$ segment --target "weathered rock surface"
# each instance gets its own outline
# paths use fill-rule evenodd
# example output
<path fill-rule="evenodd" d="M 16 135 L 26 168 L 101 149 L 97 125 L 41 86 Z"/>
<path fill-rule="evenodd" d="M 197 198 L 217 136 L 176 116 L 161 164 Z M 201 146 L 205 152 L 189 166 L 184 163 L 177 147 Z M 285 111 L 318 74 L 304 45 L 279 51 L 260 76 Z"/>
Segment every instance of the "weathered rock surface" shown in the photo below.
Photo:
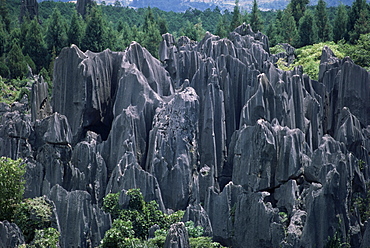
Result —
<path fill-rule="evenodd" d="M 58 221 L 60 226 L 61 237 L 60 241 L 62 247 L 96 247 L 100 244 L 100 240 L 103 238 L 104 234 L 110 227 L 110 217 L 99 209 L 96 205 L 91 205 L 91 195 L 85 191 L 80 191 L 80 190 L 68 192 L 59 185 L 55 185 L 50 192 L 49 198 L 55 203 Z"/>
<path fill-rule="evenodd" d="M 354 247 L 367 247 L 369 243 L 369 224 L 360 220 L 365 216 L 357 202 L 366 197 L 370 176 L 370 74 L 347 58 L 339 61 L 327 46 L 323 50 L 318 81 L 311 80 L 299 66 L 290 71 L 282 71 L 273 64 L 280 58 L 293 59 L 294 48 L 284 43 L 285 54 L 270 55 L 268 37 L 259 32 L 255 33 L 244 23 L 225 39 L 208 33 L 199 43 L 181 36 L 177 42 L 171 34 L 165 34 L 159 50 L 160 60 L 155 59 L 135 41 L 123 52 L 104 51 L 100 53 L 82 52 L 75 45 L 64 49 L 55 61 L 52 104 L 53 113 L 49 113 L 46 84 L 39 80 L 33 85 L 30 116 L 27 104 L 15 103 L 11 106 L 0 103 L 0 155 L 15 158 L 24 158 L 27 165 L 25 198 L 46 195 L 54 202 L 62 236 L 61 247 L 96 247 L 111 224 L 110 217 L 101 211 L 102 200 L 107 193 L 120 192 L 119 204 L 123 207 L 127 205 L 127 189 L 140 188 L 146 201 L 156 200 L 162 211 L 169 213 L 173 210 L 186 210 L 184 221 L 190 220 L 204 228 L 206 234 L 225 245 L 235 247 L 325 247 L 330 237 L 349 243 Z M 169 231 L 165 247 L 189 247 L 187 234 L 183 224 L 174 224 Z M 0 235 L 8 236 L 4 226 Z"/>
<path fill-rule="evenodd" d="M 180 222 L 178 223 L 172 224 L 168 232 L 164 246 L 166 248 L 190 248 L 189 241 L 188 233 L 185 227 L 184 223 Z"/>
<path fill-rule="evenodd" d="M 31 96 L 31 117 L 33 122 L 37 120 L 40 120 L 47 117 L 48 116 L 52 113 L 48 91 L 48 84 L 44 80 L 42 77 L 37 77 L 35 81 L 32 85 Z"/>
<path fill-rule="evenodd" d="M 22 232 L 16 224 L 12 223 L 10 223 L 6 220 L 2 222 L 0 222 L 0 247 L 17 247 L 21 245 L 25 244 L 24 238 Z"/>

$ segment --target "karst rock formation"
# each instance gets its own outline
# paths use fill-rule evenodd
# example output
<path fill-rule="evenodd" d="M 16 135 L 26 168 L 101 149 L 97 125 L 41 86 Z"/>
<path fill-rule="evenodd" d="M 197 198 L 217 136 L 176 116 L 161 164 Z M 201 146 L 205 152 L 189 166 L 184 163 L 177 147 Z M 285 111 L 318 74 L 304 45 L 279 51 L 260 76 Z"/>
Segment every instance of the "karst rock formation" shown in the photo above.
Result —
<path fill-rule="evenodd" d="M 176 41 L 171 34 L 164 34 L 160 47 L 158 60 L 135 41 L 123 52 L 104 51 L 99 53 L 83 52 L 74 45 L 63 49 L 55 61 L 52 98 L 48 100 L 47 85 L 42 78 L 35 77 L 31 100 L 31 114 L 27 114 L 25 103 L 16 103 L 11 106 L 0 103 L 0 155 L 14 158 L 24 158 L 27 164 L 25 198 L 44 195 L 54 203 L 61 237 L 61 247 L 97 247 L 111 225 L 111 217 L 101 210 L 103 197 L 109 193 L 123 192 L 131 188 L 140 188 L 146 201 L 155 200 L 163 211 L 186 210 L 184 220 L 190 220 L 203 227 L 207 235 L 226 246 L 239 247 L 325 247 L 329 237 L 337 236 L 354 247 L 370 247 L 370 220 L 361 220 L 359 211 L 354 207 L 355 196 L 364 196 L 368 190 L 370 178 L 370 73 L 353 63 L 350 58 L 338 59 L 328 47 L 323 48 L 318 81 L 312 80 L 298 67 L 291 71 L 282 71 L 274 64 L 280 56 L 289 59 L 293 54 L 289 45 L 284 45 L 288 52 L 277 55 L 270 54 L 268 37 L 259 32 L 254 34 L 249 25 L 242 24 L 226 39 L 207 33 L 202 41 L 196 43 L 183 36 Z M 0 226 L 0 234 L 10 243 L 20 242 L 22 238 L 16 225 L 4 221 Z M 175 234 L 184 227 L 177 223 L 171 227 L 168 240 L 175 238 L 187 245 L 187 236 Z"/>

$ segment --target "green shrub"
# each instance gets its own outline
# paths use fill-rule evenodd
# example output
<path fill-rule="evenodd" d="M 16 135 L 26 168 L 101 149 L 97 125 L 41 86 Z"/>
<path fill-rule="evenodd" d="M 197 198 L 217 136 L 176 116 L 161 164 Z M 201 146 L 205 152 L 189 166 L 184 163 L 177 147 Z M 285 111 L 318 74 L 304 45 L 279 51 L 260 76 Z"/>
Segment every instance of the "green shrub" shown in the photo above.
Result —
<path fill-rule="evenodd" d="M 189 239 L 190 247 L 193 248 L 221 248 L 224 247 L 220 244 L 216 242 L 212 242 L 212 241 L 211 237 L 199 237 L 195 238 L 191 238 Z"/>
<path fill-rule="evenodd" d="M 130 189 L 127 191 L 127 195 L 130 196 L 129 205 L 129 209 L 132 210 L 140 211 L 140 212 L 144 211 L 145 205 L 146 205 L 142 193 L 141 194 L 140 189 L 134 188 L 136 189 Z"/>
<path fill-rule="evenodd" d="M 189 236 L 189 237 L 193 238 L 197 238 L 203 236 L 204 232 L 204 231 L 203 227 L 199 226 L 194 227 L 194 222 L 192 221 L 187 221 L 185 224 L 185 228 L 187 229 Z"/>
<path fill-rule="evenodd" d="M 164 247 L 165 239 L 166 241 L 167 231 L 163 229 L 159 229 L 155 231 L 155 237 L 149 240 L 150 247 Z"/>
<path fill-rule="evenodd" d="M 112 247 L 124 248 L 125 247 L 130 247 L 130 239 L 132 239 L 134 234 L 133 227 L 131 221 L 125 221 L 120 219 L 116 219 L 113 223 L 112 228 L 108 230 L 105 234 L 104 238 L 103 238 L 101 247 L 105 248 Z"/>
<path fill-rule="evenodd" d="M 277 65 L 279 69 L 287 71 L 292 69 L 298 66 L 302 66 L 305 74 L 309 75 L 311 79 L 317 80 L 319 71 L 320 61 L 322 53 L 323 46 L 328 46 L 332 50 L 336 56 L 340 59 L 344 58 L 345 54 L 342 49 L 340 45 L 336 44 L 333 42 L 326 42 L 324 43 L 320 43 L 303 47 L 295 50 L 296 56 L 297 57 L 293 64 L 287 65 L 286 61 L 282 58 L 278 60 Z M 275 50 L 279 51 L 278 48 Z"/>
<path fill-rule="evenodd" d="M 26 243 L 30 243 L 35 237 L 37 230 L 41 230 L 46 229 L 51 227 L 52 223 L 52 205 L 46 201 L 45 197 L 39 197 L 31 199 L 26 199 L 21 202 L 16 209 L 14 216 L 15 222 L 19 227 L 22 231 L 25 238 Z M 51 232 L 46 232 L 37 234 L 40 235 L 48 234 Z"/>
<path fill-rule="evenodd" d="M 157 224 L 161 228 L 167 230 L 170 226 L 172 224 L 180 221 L 184 215 L 184 211 L 178 211 L 170 215 L 165 214 L 159 210 L 159 206 L 155 201 L 145 202 L 140 189 L 129 189 L 126 193 L 130 198 L 128 206 L 128 209 L 121 209 L 119 205 L 119 193 L 109 194 L 103 199 L 103 210 L 106 212 L 111 214 L 113 219 L 115 220 L 119 219 L 123 221 L 129 222 L 132 224 L 133 236 L 142 240 L 147 239 L 149 228 L 152 226 Z M 110 233 L 111 228 L 106 234 L 111 236 L 110 240 L 118 239 L 118 232 L 117 228 Z M 122 240 L 118 242 L 115 243 L 123 242 Z"/>
<path fill-rule="evenodd" d="M 59 247 L 59 241 L 60 233 L 54 228 L 45 228 L 47 229 L 35 230 L 35 236 L 33 242 L 27 247 L 32 248 L 55 248 Z"/>
<path fill-rule="evenodd" d="M 283 52 L 287 52 L 286 51 L 283 47 L 283 46 L 278 44 L 278 45 L 275 46 L 270 48 L 270 53 L 273 54 L 278 54 Z"/>
<path fill-rule="evenodd" d="M 24 179 L 25 169 L 25 165 L 21 159 L 13 160 L 9 158 L 1 157 L 0 160 L 0 217 L 0 221 L 5 220 L 11 221 L 13 217 L 15 209 L 22 199 L 24 191 L 24 186 L 25 182 Z"/>
<path fill-rule="evenodd" d="M 111 214 L 112 218 L 114 219 L 118 218 L 119 214 L 120 214 L 120 210 L 118 202 L 119 202 L 119 194 L 121 193 L 117 192 L 119 193 L 111 193 L 104 197 L 103 201 L 103 205 L 102 210 L 106 212 Z"/>

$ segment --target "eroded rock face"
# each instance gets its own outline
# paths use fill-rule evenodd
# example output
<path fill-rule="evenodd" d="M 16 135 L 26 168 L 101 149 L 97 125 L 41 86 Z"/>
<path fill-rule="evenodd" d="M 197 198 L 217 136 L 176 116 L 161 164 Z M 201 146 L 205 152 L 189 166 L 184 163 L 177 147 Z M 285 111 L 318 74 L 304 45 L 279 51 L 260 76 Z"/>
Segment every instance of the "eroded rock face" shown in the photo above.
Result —
<path fill-rule="evenodd" d="M 190 248 L 189 241 L 188 233 L 185 227 L 184 223 L 180 222 L 178 223 L 172 224 L 169 230 L 164 246 L 166 248 Z"/>
<path fill-rule="evenodd" d="M 22 232 L 16 224 L 12 223 L 10 223 L 6 220 L 2 222 L 0 222 L 0 247 L 17 247 L 21 245 L 25 244 L 24 238 Z"/>
<path fill-rule="evenodd" d="M 49 198 L 55 203 L 58 221 L 60 226 L 61 237 L 60 242 L 62 247 L 75 247 L 79 246 L 84 247 L 94 247 L 98 246 L 105 233 L 110 227 L 110 220 L 109 216 L 100 210 L 97 205 L 91 205 L 91 197 L 89 193 L 80 190 L 68 192 L 59 185 L 55 185 L 50 191 Z"/>
<path fill-rule="evenodd" d="M 348 59 L 338 60 L 328 47 L 323 50 L 318 81 L 311 80 L 299 66 L 291 71 L 281 71 L 273 64 L 283 55 L 291 60 L 294 48 L 283 44 L 286 54 L 270 55 L 268 38 L 260 32 L 255 33 L 245 24 L 239 27 L 226 39 L 207 33 L 199 43 L 182 36 L 177 42 L 171 34 L 164 34 L 160 49 L 160 62 L 134 41 L 124 52 L 104 51 L 100 53 L 82 52 L 75 46 L 64 48 L 55 62 L 52 105 L 54 113 L 49 114 L 45 107 L 47 89 L 42 81 L 35 83 L 31 105 L 32 115 L 27 114 L 27 105 L 18 102 L 10 106 L 0 103 L 0 143 L 0 155 L 15 158 L 24 158 L 27 165 L 25 198 L 46 195 L 54 202 L 62 236 L 61 247 L 82 247 L 97 246 L 111 224 L 109 216 L 101 211 L 102 200 L 106 194 L 120 192 L 119 204 L 123 207 L 127 205 L 126 191 L 131 188 L 140 188 L 146 201 L 156 200 L 162 211 L 169 213 L 173 210 L 186 210 L 184 221 L 190 220 L 204 228 L 206 234 L 225 245 L 235 247 L 324 247 L 331 236 L 357 247 L 367 247 L 368 241 L 369 225 L 361 221 L 363 214 L 354 203 L 367 194 L 370 177 L 369 73 Z M 183 224 L 173 224 L 166 241 L 166 247 L 189 247 L 188 238 Z"/>
<path fill-rule="evenodd" d="M 161 108 L 158 108 L 153 121 L 153 128 L 150 132 L 147 166 L 148 170 L 157 178 L 162 191 L 164 203 L 167 207 L 176 210 L 185 209 L 191 198 L 195 198 L 198 190 L 193 180 L 193 173 L 197 165 L 197 146 L 199 102 L 198 97 L 194 89 L 189 87 L 180 92 L 175 94 L 172 99 Z"/>

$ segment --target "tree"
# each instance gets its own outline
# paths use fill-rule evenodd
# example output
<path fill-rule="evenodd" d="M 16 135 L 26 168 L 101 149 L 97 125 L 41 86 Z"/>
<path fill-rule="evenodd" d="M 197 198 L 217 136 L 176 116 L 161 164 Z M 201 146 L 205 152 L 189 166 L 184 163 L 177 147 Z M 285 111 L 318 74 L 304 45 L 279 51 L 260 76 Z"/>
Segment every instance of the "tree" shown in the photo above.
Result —
<path fill-rule="evenodd" d="M 311 10 L 306 10 L 305 14 L 301 19 L 299 23 L 299 26 L 300 46 L 304 46 L 311 45 L 317 42 L 317 32 L 318 34 L 317 27 L 315 21 L 314 16 Z"/>
<path fill-rule="evenodd" d="M 192 40 L 196 41 L 198 37 L 197 36 L 197 31 L 194 26 L 190 21 L 186 21 L 184 28 L 183 27 L 181 34 L 182 32 L 182 35 L 186 36 Z"/>
<path fill-rule="evenodd" d="M 51 53 L 55 48 L 56 54 L 59 54 L 63 47 L 67 46 L 67 39 L 66 28 L 64 20 L 61 15 L 60 11 L 56 8 L 55 7 L 51 16 L 48 21 L 49 22 L 47 27 L 46 38 L 47 45 L 49 53 Z"/>
<path fill-rule="evenodd" d="M 241 25 L 241 15 L 239 5 L 239 0 L 235 0 L 235 4 L 231 22 L 230 25 L 230 31 L 232 31 L 237 27 L 240 25 Z"/>
<path fill-rule="evenodd" d="M 9 69 L 11 78 L 22 78 L 27 72 L 27 64 L 25 60 L 25 58 L 20 48 L 17 43 L 13 39 L 12 47 L 10 51 L 7 55 L 7 65 Z"/>
<path fill-rule="evenodd" d="M 354 37 L 358 36 L 353 34 L 356 31 L 354 31 L 357 20 L 360 18 L 360 14 L 362 10 L 368 7 L 366 3 L 366 0 L 358 0 L 354 1 L 349 12 L 348 25 L 348 32 L 349 36 L 347 36 L 347 40 L 351 40 L 352 44 L 353 43 L 356 41 L 352 39 L 350 39 L 350 36 Z"/>
<path fill-rule="evenodd" d="M 283 13 L 281 21 L 281 34 L 283 41 L 288 43 L 292 45 L 292 46 L 296 46 L 299 39 L 299 35 L 297 29 L 291 10 L 288 5 L 288 7 L 283 11 Z"/>
<path fill-rule="evenodd" d="M 347 33 L 348 18 L 348 14 L 346 8 L 343 4 L 340 4 L 337 10 L 336 15 L 334 22 L 334 26 L 333 30 L 334 40 L 336 42 L 345 38 Z"/>
<path fill-rule="evenodd" d="M 223 38 L 227 37 L 228 33 L 228 31 L 225 27 L 229 26 L 227 22 L 226 16 L 224 15 L 220 16 L 220 17 L 216 27 L 216 31 L 215 34 L 222 38 Z"/>
<path fill-rule="evenodd" d="M 291 0 L 287 8 L 290 8 L 291 10 L 292 15 L 294 18 L 295 22 L 297 26 L 299 25 L 299 21 L 304 14 L 306 9 L 306 7 L 309 2 L 309 0 Z"/>
<path fill-rule="evenodd" d="M 2 21 L 2 17 L 0 15 L 0 57 L 5 53 L 6 47 L 6 43 L 8 39 L 8 34 L 5 27 L 5 23 Z"/>
<path fill-rule="evenodd" d="M 162 34 L 168 33 L 168 27 L 166 19 L 165 19 L 161 17 L 159 17 L 157 21 L 159 30 L 161 35 Z"/>
<path fill-rule="evenodd" d="M 268 27 L 266 31 L 266 35 L 269 37 L 269 43 L 272 48 L 274 46 L 278 44 L 277 40 L 277 35 L 278 35 L 275 23 L 273 22 L 271 22 Z"/>
<path fill-rule="evenodd" d="M 316 9 L 315 13 L 317 29 L 318 31 L 318 38 L 320 42 L 323 42 L 331 40 L 332 28 L 329 22 L 327 13 L 326 8 L 326 2 L 323 0 L 319 0 Z"/>
<path fill-rule="evenodd" d="M 36 19 L 35 17 L 30 23 L 29 28 L 27 32 L 24 44 L 23 51 L 25 55 L 29 55 L 34 63 L 35 63 L 37 71 L 36 74 L 42 67 L 46 67 L 48 65 L 47 60 L 48 54 L 46 46 L 44 39 L 43 31 L 40 25 Z"/>
<path fill-rule="evenodd" d="M 74 10 L 71 21 L 67 34 L 68 43 L 69 45 L 74 44 L 78 46 L 80 46 L 83 35 L 83 21 L 80 15 L 75 11 Z"/>
<path fill-rule="evenodd" d="M 7 6 L 6 0 L 1 0 L 0 3 L 0 16 L 5 26 L 6 27 L 4 27 L 7 32 L 10 32 L 10 26 L 11 20 L 9 14 L 9 12 Z"/>
<path fill-rule="evenodd" d="M 360 15 L 355 24 L 353 32 L 350 32 L 350 39 L 352 43 L 356 43 L 358 40 L 360 36 L 360 35 L 370 33 L 370 16 L 369 9 L 367 8 L 365 8 L 361 10 Z"/>
<path fill-rule="evenodd" d="M 162 40 L 162 37 L 156 24 L 157 23 L 150 23 L 149 21 L 148 25 L 142 44 L 153 56 L 158 58 L 158 51 L 159 45 Z"/>
<path fill-rule="evenodd" d="M 254 0 L 252 10 L 250 17 L 250 23 L 251 27 L 254 32 L 261 31 L 262 31 L 263 27 L 263 23 L 260 11 L 257 4 L 257 0 Z"/>
<path fill-rule="evenodd" d="M 156 24 L 156 22 L 151 8 L 149 6 L 146 11 L 145 16 L 143 27 L 143 31 L 146 32 L 148 31 L 149 27 L 149 25 Z"/>
<path fill-rule="evenodd" d="M 90 50 L 94 52 L 98 52 L 102 51 L 107 48 L 109 47 L 107 45 L 108 41 L 107 32 L 101 10 L 98 6 L 93 6 L 91 9 L 89 16 L 87 18 L 87 23 L 84 36 L 82 41 L 81 44 L 83 50 Z"/>
<path fill-rule="evenodd" d="M 13 160 L 9 158 L 1 157 L 0 160 L 0 184 L 1 188 L 0 193 L 0 221 L 5 220 L 12 221 L 13 215 L 17 205 L 21 202 L 23 196 L 25 183 L 24 179 L 25 169 L 25 165 L 21 159 Z"/>

